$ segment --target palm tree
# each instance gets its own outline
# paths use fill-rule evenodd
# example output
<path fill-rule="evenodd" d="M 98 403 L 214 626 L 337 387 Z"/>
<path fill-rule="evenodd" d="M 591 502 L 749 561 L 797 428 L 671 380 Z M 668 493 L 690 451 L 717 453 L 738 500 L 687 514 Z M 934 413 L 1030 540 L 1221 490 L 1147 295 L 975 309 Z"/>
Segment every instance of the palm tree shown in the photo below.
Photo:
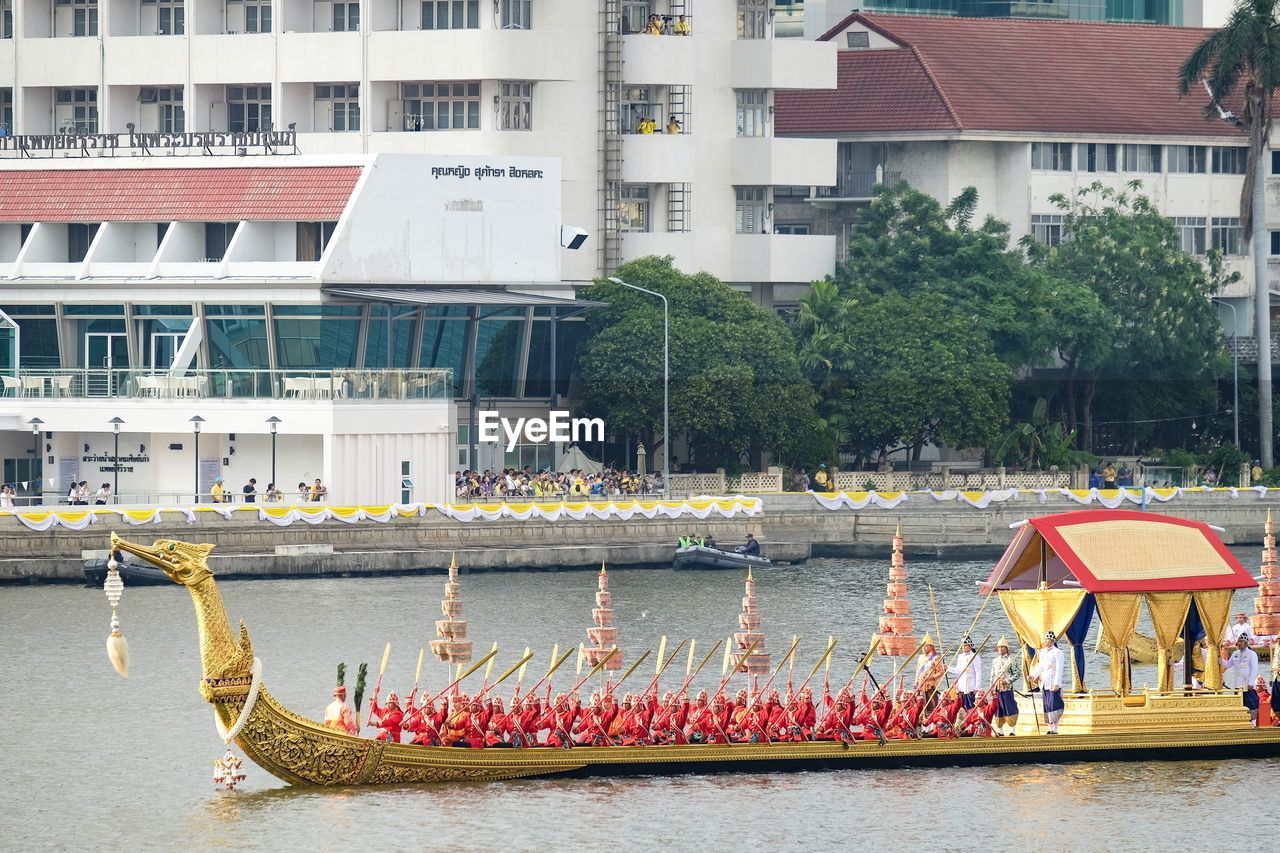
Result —
<path fill-rule="evenodd" d="M 1256 334 L 1259 348 L 1258 379 L 1260 456 L 1263 467 L 1273 468 L 1272 395 L 1272 359 L 1270 353 L 1270 306 L 1263 162 L 1267 150 L 1271 123 L 1271 96 L 1280 81 L 1280 0 L 1239 0 L 1224 26 L 1206 37 L 1183 63 L 1179 71 L 1179 89 L 1183 95 L 1203 85 L 1211 100 L 1205 108 L 1206 119 L 1231 121 L 1249 135 L 1249 153 L 1241 200 L 1241 222 L 1249 237 L 1254 264 Z M 1223 107 L 1229 100 L 1244 103 L 1241 117 Z"/>

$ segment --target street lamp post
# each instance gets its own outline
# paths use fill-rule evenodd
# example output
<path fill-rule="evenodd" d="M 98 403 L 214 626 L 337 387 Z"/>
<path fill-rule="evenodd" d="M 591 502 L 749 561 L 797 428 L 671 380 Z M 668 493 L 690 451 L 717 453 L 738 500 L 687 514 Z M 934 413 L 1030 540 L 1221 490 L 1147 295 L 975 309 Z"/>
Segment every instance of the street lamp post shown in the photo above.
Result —
<path fill-rule="evenodd" d="M 271 439 L 271 484 L 278 488 L 276 477 L 277 445 L 277 432 L 278 426 L 283 420 L 276 416 L 270 416 L 266 422 L 270 425 Z"/>
<path fill-rule="evenodd" d="M 37 478 L 36 473 L 37 466 L 42 468 L 40 446 L 40 427 L 44 424 L 43 420 L 37 417 L 33 417 L 28 422 L 31 427 L 33 438 L 33 465 L 30 471 L 31 483 L 33 494 L 39 493 L 41 500 L 43 489 L 36 485 L 41 483 L 42 478 Z M 33 506 L 36 499 L 33 497 Z"/>
<path fill-rule="evenodd" d="M 200 465 L 199 448 L 199 444 L 201 429 L 201 424 L 206 421 L 200 415 L 195 415 L 190 420 L 193 426 L 194 440 L 195 473 L 194 488 L 194 502 L 198 504 L 201 496 L 199 488 Z"/>
<path fill-rule="evenodd" d="M 666 295 L 631 284 L 611 275 L 608 280 L 615 284 L 659 298 L 663 306 L 663 451 L 663 498 L 669 497 L 670 487 L 670 447 L 669 424 L 669 305 Z"/>
<path fill-rule="evenodd" d="M 1238 394 L 1239 354 L 1237 338 L 1238 330 L 1236 306 L 1218 297 L 1210 297 L 1211 301 L 1229 309 L 1233 315 L 1232 328 L 1233 372 L 1233 406 L 1234 428 L 1234 442 L 1237 448 L 1240 449 L 1239 420 L 1239 398 Z"/>
<path fill-rule="evenodd" d="M 118 484 L 119 472 L 119 452 L 120 426 L 126 422 L 117 416 L 109 420 L 113 427 L 114 439 L 113 466 L 113 482 L 112 493 L 115 503 L 119 504 L 119 488 Z"/>

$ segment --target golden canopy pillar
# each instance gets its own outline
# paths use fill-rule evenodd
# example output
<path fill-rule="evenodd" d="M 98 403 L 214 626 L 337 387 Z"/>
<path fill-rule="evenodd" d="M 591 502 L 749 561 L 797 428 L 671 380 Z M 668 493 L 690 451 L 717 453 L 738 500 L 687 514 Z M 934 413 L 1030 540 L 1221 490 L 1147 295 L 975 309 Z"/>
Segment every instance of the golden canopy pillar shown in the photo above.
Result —
<path fill-rule="evenodd" d="M 1188 632 L 1190 609 L 1194 603 L 1207 639 L 1214 651 L 1225 632 L 1233 591 L 1258 585 L 1206 523 L 1129 510 L 1087 510 L 1041 517 L 1018 523 L 1014 539 L 982 587 L 985 594 L 998 593 L 1012 626 L 1025 645 L 1039 648 L 1047 630 L 1078 646 L 1089 627 L 1094 602 L 1103 636 L 1112 645 L 1111 688 L 1123 702 L 1131 690 L 1127 649 L 1135 630 L 1142 605 L 1145 601 L 1155 629 L 1160 674 L 1157 695 L 1174 693 L 1171 659 L 1177 638 Z M 1221 689 L 1221 673 L 1211 653 L 1204 669 L 1207 690 Z M 1190 637 L 1185 647 L 1192 648 L 1196 638 Z"/>

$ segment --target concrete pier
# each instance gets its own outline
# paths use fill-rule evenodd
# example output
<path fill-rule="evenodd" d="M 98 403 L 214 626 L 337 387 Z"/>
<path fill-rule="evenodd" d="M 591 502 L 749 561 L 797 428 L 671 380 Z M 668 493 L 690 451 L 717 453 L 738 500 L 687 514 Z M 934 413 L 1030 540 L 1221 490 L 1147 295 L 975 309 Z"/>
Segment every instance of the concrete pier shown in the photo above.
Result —
<path fill-rule="evenodd" d="M 710 534 L 726 548 L 742 542 L 748 530 L 760 538 L 765 556 L 790 563 L 821 556 L 888 558 L 893 530 L 900 522 L 909 558 L 994 559 L 1011 540 L 1010 524 L 1027 517 L 1087 508 L 1064 496 L 1028 494 L 982 509 L 917 493 L 895 508 L 825 510 L 808 494 L 764 494 L 764 511 L 753 517 L 695 519 L 513 520 L 459 522 L 436 514 L 423 518 L 396 518 L 386 524 L 330 522 L 279 527 L 254 517 L 225 519 L 215 513 L 199 513 L 192 525 L 182 521 L 130 526 L 106 516 L 83 532 L 54 527 L 44 532 L 29 531 L 15 517 L 0 517 L 0 582 L 75 581 L 83 578 L 83 561 L 102 552 L 112 529 L 127 538 L 148 542 L 162 537 L 217 545 L 210 562 L 215 571 L 226 576 L 301 576 L 444 572 L 454 551 L 464 571 L 598 568 L 602 559 L 612 566 L 670 566 L 675 540 L 686 533 Z M 1260 544 L 1268 507 L 1280 508 L 1280 491 L 1262 497 L 1244 490 L 1235 499 L 1225 492 L 1182 494 L 1169 503 L 1153 503 L 1147 510 L 1208 522 L 1225 528 L 1221 536 L 1229 544 Z"/>

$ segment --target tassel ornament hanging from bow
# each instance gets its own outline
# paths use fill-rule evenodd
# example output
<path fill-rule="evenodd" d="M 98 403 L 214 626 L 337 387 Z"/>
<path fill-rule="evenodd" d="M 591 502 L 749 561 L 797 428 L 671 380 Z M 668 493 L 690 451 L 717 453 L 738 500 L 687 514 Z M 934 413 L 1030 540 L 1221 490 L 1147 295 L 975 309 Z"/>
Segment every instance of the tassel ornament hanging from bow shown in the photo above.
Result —
<path fill-rule="evenodd" d="M 124 584 L 118 570 L 119 567 L 114 550 L 109 557 L 107 565 L 108 570 L 103 589 L 112 610 L 110 625 L 110 632 L 106 645 L 109 660 L 117 672 L 128 679 L 129 653 L 127 641 L 121 631 L 117 611 L 124 589 Z"/>

